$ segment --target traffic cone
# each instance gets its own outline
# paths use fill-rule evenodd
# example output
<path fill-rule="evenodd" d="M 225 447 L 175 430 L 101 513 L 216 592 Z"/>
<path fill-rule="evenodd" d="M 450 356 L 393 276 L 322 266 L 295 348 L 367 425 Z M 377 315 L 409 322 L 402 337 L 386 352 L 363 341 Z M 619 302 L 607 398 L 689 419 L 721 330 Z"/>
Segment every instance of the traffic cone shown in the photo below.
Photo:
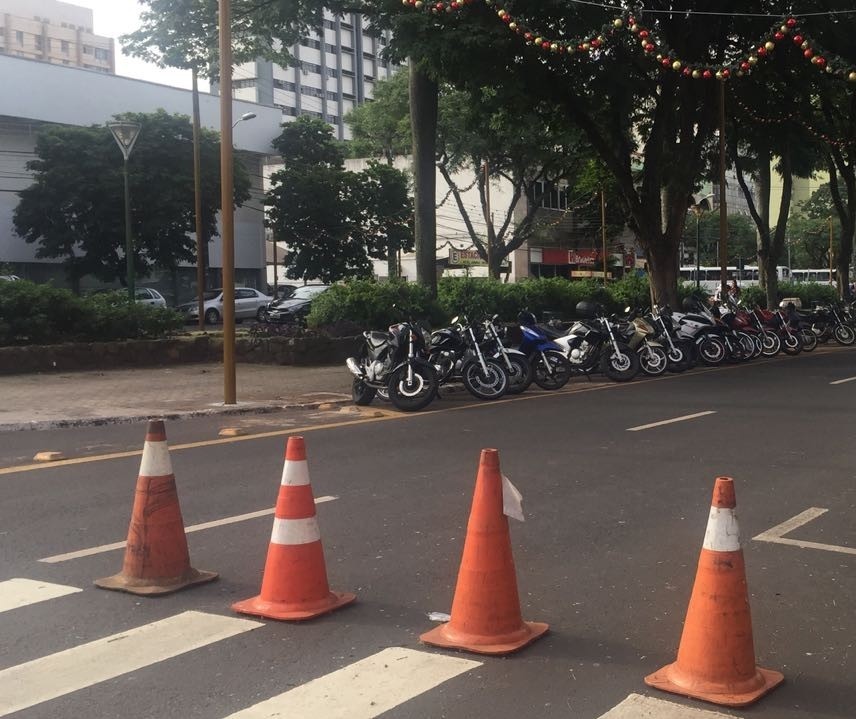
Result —
<path fill-rule="evenodd" d="M 446 648 L 466 650 L 482 654 L 502 655 L 511 653 L 534 641 L 547 631 L 548 624 L 522 621 L 507 517 L 503 511 L 503 493 L 498 450 L 483 449 L 481 456 L 465 543 L 449 622 L 443 624 L 421 635 L 420 640 L 424 643 Z"/>
<path fill-rule="evenodd" d="M 645 683 L 655 688 L 725 706 L 745 706 L 751 704 L 780 684 L 784 678 L 781 673 L 756 667 L 749 601 L 743 554 L 740 544 L 733 479 L 721 477 L 716 479 L 709 519 L 676 661 L 645 678 Z"/>
<path fill-rule="evenodd" d="M 332 592 L 329 588 L 322 545 L 316 515 L 314 498 L 310 483 L 303 437 L 288 437 L 283 472 L 275 512 L 275 518 L 265 566 L 260 595 L 231 605 L 239 613 L 279 620 L 306 620 L 332 611 L 355 601 L 355 594 Z"/>
<path fill-rule="evenodd" d="M 160 595 L 174 592 L 186 587 L 214 580 L 218 577 L 218 573 L 196 570 L 190 566 L 188 548 L 163 421 L 154 419 L 148 425 L 127 539 L 123 568 L 119 574 L 94 581 L 97 587 L 143 595 Z"/>

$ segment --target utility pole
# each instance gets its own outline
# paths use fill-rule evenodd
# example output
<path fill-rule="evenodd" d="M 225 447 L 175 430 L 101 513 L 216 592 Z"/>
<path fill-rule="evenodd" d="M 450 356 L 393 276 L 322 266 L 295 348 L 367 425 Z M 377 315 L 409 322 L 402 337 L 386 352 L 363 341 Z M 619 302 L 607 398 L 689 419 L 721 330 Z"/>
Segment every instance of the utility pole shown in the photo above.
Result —
<path fill-rule="evenodd" d="M 129 302 L 133 306 L 135 302 L 135 272 L 131 214 L 130 194 L 128 170 L 128 162 L 141 130 L 141 124 L 133 122 L 116 121 L 107 123 L 108 128 L 113 136 L 122 153 L 124 161 L 123 167 L 124 189 L 125 239 L 126 269 L 126 278 Z"/>
<path fill-rule="evenodd" d="M 234 242 L 234 192 L 232 124 L 232 58 L 231 35 L 231 0 L 219 0 L 220 97 L 221 163 L 221 218 L 223 297 L 223 356 L 224 378 L 224 405 L 237 404 L 236 393 L 235 341 Z"/>
<path fill-rule="evenodd" d="M 490 204 L 489 166 L 489 164 L 486 159 L 483 165 L 485 190 L 485 219 L 487 239 L 486 251 L 487 257 L 488 279 L 492 279 L 493 259 L 492 222 Z"/>
<path fill-rule="evenodd" d="M 728 257 L 727 238 L 728 227 L 727 220 L 726 193 L 726 151 L 725 128 L 725 78 L 720 81 L 719 126 L 719 169 L 720 221 L 719 261 L 720 265 L 720 279 L 721 285 L 720 296 L 724 299 L 727 293 L 727 261 Z"/>
<path fill-rule="evenodd" d="M 192 111 L 194 186 L 196 243 L 197 259 L 197 288 L 198 326 L 200 331 L 205 329 L 204 305 L 206 241 L 204 235 L 202 212 L 201 179 L 200 120 L 200 113 L 198 87 L 198 75 L 196 65 L 192 69 Z"/>
<path fill-rule="evenodd" d="M 833 269 L 834 265 L 833 258 L 833 219 L 831 215 L 828 219 L 829 231 L 829 260 L 830 276 L 829 280 L 831 285 L 835 286 L 836 284 L 833 278 Z"/>
<path fill-rule="evenodd" d="M 605 193 L 602 187 L 601 194 L 601 213 L 602 235 L 603 277 L 604 286 L 607 284 L 607 243 L 606 220 L 605 207 L 606 209 L 605 198 Z"/>

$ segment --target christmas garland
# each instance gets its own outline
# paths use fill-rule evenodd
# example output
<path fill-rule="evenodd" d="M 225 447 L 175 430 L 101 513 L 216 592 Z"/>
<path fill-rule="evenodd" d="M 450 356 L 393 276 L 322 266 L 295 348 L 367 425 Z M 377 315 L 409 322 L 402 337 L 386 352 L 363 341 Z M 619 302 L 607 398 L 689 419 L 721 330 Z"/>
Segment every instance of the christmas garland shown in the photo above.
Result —
<path fill-rule="evenodd" d="M 620 37 L 621 33 L 630 33 L 642 49 L 646 57 L 652 58 L 663 70 L 677 72 L 686 78 L 707 80 L 715 78 L 721 80 L 749 75 L 758 63 L 766 60 L 780 47 L 790 42 L 801 50 L 803 57 L 820 71 L 833 77 L 856 82 L 856 66 L 837 55 L 823 51 L 801 28 L 796 17 L 787 17 L 778 22 L 748 50 L 743 52 L 737 60 L 720 65 L 687 62 L 657 37 L 654 31 L 640 22 L 634 13 L 629 12 L 615 18 L 598 32 L 576 38 L 558 38 L 533 30 L 503 7 L 498 7 L 496 16 L 514 33 L 522 37 L 526 44 L 544 53 L 570 57 L 595 59 L 602 56 L 601 48 L 609 41 Z M 402 0 L 402 4 L 434 15 L 458 13 L 466 6 L 476 4 L 480 0 L 442 0 L 427 3 L 422 0 Z M 482 0 L 486 6 L 495 6 L 494 0 Z"/>

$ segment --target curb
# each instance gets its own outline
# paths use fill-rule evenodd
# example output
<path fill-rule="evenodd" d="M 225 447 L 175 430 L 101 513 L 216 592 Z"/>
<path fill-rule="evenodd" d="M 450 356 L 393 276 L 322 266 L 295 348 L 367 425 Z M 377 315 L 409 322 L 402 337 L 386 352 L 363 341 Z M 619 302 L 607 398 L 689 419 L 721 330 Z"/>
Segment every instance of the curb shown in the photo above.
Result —
<path fill-rule="evenodd" d="M 177 411 L 162 413 L 153 412 L 147 414 L 123 415 L 108 417 L 78 418 L 0 424 L 0 433 L 33 430 L 47 430 L 80 427 L 92 427 L 119 424 L 141 423 L 153 419 L 173 420 L 214 416 L 234 416 L 254 414 L 268 414 L 290 409 L 305 410 L 317 409 L 324 405 L 342 405 L 351 403 L 352 399 L 329 399 L 305 403 L 291 403 L 271 405 L 259 405 L 240 407 L 227 407 L 198 410 Z"/>

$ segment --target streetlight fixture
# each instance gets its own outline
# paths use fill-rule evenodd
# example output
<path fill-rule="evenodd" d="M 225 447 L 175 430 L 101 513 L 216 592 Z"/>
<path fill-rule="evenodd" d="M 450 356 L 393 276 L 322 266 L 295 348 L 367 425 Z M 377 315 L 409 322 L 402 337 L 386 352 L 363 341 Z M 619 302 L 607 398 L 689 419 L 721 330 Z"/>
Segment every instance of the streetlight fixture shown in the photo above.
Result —
<path fill-rule="evenodd" d="M 248 112 L 243 114 L 240 118 L 233 123 L 232 128 L 236 127 L 240 122 L 251 120 L 258 116 L 252 112 Z"/>
<path fill-rule="evenodd" d="M 135 300 L 135 278 L 132 231 L 130 208 L 130 198 L 128 168 L 128 162 L 141 130 L 141 124 L 133 122 L 117 121 L 106 123 L 117 144 L 122 152 L 124 160 L 123 168 L 124 184 L 125 228 L 125 245 L 127 282 L 129 301 L 133 304 Z"/>

